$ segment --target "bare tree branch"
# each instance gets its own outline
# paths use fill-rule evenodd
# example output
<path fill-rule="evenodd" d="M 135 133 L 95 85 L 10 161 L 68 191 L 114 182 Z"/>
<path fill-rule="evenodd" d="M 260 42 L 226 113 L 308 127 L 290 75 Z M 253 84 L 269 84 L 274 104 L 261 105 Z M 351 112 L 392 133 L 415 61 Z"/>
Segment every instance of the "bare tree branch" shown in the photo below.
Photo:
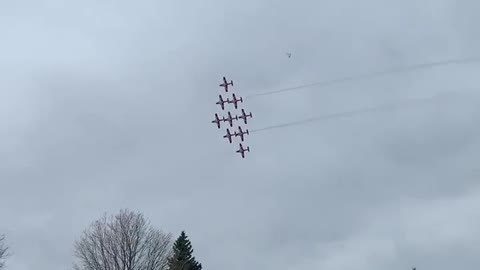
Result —
<path fill-rule="evenodd" d="M 5 265 L 5 259 L 9 256 L 8 249 L 10 249 L 6 246 L 5 241 L 5 237 L 4 235 L 0 235 L 0 269 L 4 269 Z"/>
<path fill-rule="evenodd" d="M 92 224 L 89 230 L 84 231 L 83 235 L 80 240 L 74 243 L 75 255 L 79 261 L 79 264 L 74 264 L 74 269 L 79 270 L 167 270 L 168 258 L 171 252 L 172 235 L 164 233 L 151 227 L 148 221 L 144 218 L 142 214 L 133 212 L 128 210 L 121 210 L 120 213 L 108 219 L 106 215 Z"/>

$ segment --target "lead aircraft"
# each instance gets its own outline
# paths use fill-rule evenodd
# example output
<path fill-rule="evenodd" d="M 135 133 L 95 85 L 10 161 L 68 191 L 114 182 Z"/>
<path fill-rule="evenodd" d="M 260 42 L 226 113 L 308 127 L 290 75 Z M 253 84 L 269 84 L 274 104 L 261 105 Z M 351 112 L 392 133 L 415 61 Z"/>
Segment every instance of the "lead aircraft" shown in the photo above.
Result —
<path fill-rule="evenodd" d="M 226 77 L 223 77 L 223 83 L 218 86 L 223 87 L 224 87 L 226 93 L 227 91 L 228 93 L 228 87 L 229 85 L 233 86 L 233 81 L 232 79 L 230 83 L 228 82 L 227 81 Z"/>

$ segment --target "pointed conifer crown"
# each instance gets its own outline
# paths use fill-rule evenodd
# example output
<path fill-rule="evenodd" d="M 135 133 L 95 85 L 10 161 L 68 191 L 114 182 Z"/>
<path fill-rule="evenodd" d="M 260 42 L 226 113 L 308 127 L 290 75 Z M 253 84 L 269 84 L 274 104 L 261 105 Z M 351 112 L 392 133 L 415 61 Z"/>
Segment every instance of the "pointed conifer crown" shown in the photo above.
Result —
<path fill-rule="evenodd" d="M 201 264 L 197 262 L 193 256 L 193 250 L 192 245 L 185 232 L 186 231 L 182 231 L 180 235 L 174 243 L 173 246 L 173 254 L 169 261 L 169 270 L 201 270 L 202 268 Z"/>

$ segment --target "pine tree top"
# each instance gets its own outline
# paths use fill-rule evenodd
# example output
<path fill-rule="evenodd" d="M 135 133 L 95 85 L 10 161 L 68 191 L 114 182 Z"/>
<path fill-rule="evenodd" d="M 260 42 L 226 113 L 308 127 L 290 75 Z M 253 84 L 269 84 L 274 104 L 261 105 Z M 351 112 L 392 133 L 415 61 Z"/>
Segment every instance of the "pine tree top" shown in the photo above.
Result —
<path fill-rule="evenodd" d="M 183 230 L 180 235 L 174 243 L 173 246 L 173 254 L 168 263 L 170 270 L 201 270 L 202 268 L 201 264 L 197 262 L 193 256 L 193 249 L 191 243 L 186 234 Z"/>

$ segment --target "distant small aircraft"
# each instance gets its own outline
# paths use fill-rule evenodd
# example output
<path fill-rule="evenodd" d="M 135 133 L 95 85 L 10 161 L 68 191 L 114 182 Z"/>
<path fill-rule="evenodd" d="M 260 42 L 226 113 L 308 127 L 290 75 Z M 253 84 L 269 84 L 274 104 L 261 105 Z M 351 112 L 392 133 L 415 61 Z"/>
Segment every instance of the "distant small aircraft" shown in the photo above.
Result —
<path fill-rule="evenodd" d="M 239 144 L 239 150 L 236 151 L 236 152 L 241 154 L 243 159 L 244 157 L 245 159 L 245 154 L 246 150 L 248 152 L 250 152 L 249 146 L 246 147 L 248 148 L 243 148 L 242 144 L 240 142 Z"/>
<path fill-rule="evenodd" d="M 222 95 L 219 95 L 219 101 L 214 104 L 217 104 L 221 106 L 222 110 L 224 110 L 224 104 L 227 103 L 231 103 L 229 99 L 227 98 L 226 102 L 225 99 L 224 101 Z"/>
<path fill-rule="evenodd" d="M 231 134 L 229 129 L 227 128 L 226 130 L 227 134 L 223 136 L 223 137 L 228 139 L 231 144 L 232 142 L 232 136 L 233 136 L 235 135 Z"/>
<path fill-rule="evenodd" d="M 230 83 L 227 82 L 226 77 L 223 77 L 223 83 L 218 86 L 223 87 L 225 88 L 225 92 L 228 92 L 228 87 L 229 85 L 233 86 L 233 81 L 232 79 Z"/>
<path fill-rule="evenodd" d="M 247 124 L 247 117 L 250 116 L 248 117 L 252 118 L 252 114 L 251 112 L 248 114 L 245 113 L 244 109 L 242 109 L 242 114 L 241 116 L 237 116 L 238 118 L 243 119 L 245 124 Z"/>
<path fill-rule="evenodd" d="M 228 104 L 229 103 L 233 103 L 236 110 L 237 109 L 238 109 L 237 103 L 240 101 L 242 103 L 243 103 L 243 99 L 241 96 L 238 100 L 236 97 L 234 93 L 232 93 L 232 98 L 234 99 L 230 100 L 227 99 Z"/>
<path fill-rule="evenodd" d="M 220 129 L 220 123 L 221 121 L 225 122 L 226 120 L 224 116 L 222 119 L 219 118 L 217 113 L 215 113 L 215 118 L 212 122 L 211 120 L 211 123 L 216 123 L 218 128 Z"/>
<path fill-rule="evenodd" d="M 228 118 L 224 118 L 225 120 L 224 119 L 225 123 L 227 121 L 229 122 L 231 127 L 233 127 L 233 120 L 237 120 L 238 122 L 238 116 L 232 117 L 231 112 L 228 112 Z"/>
<path fill-rule="evenodd" d="M 243 140 L 244 142 L 244 136 L 245 134 L 249 135 L 249 133 L 248 129 L 246 129 L 245 133 L 239 125 L 238 128 L 239 132 L 238 133 L 236 132 L 233 134 L 236 136 L 240 136 L 242 142 Z"/>
<path fill-rule="evenodd" d="M 286 53 L 287 57 L 290 58 L 291 58 L 291 53 Z"/>

